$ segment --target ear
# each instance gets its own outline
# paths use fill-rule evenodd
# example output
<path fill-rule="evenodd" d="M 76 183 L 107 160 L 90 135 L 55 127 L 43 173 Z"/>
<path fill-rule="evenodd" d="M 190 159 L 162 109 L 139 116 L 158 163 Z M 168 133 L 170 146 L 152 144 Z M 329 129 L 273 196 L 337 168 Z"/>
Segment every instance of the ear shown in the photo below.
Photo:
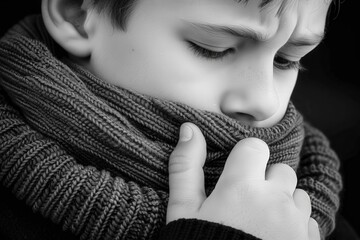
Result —
<path fill-rule="evenodd" d="M 85 2 L 89 2 L 86 0 L 42 0 L 42 14 L 45 25 L 48 31 L 55 41 L 69 53 L 78 57 L 88 57 L 91 53 L 91 43 L 84 26 L 89 11 L 84 6 Z"/>

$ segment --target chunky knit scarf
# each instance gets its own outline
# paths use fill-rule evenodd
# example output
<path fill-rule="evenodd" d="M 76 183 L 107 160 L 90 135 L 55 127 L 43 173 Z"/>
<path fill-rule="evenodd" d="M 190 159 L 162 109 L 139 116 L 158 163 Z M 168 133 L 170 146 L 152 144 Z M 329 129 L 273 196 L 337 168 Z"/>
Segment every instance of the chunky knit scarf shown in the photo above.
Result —
<path fill-rule="evenodd" d="M 205 170 L 207 194 L 211 192 L 221 172 L 228 154 L 238 141 L 247 137 L 258 137 L 267 142 L 271 151 L 270 164 L 286 163 L 295 169 L 299 177 L 298 186 L 310 194 L 313 207 L 313 216 L 319 223 L 324 237 L 333 230 L 335 215 L 339 205 L 339 192 L 341 188 L 338 159 L 321 133 L 303 122 L 302 117 L 290 102 L 285 117 L 276 125 L 269 128 L 251 128 L 225 116 L 195 109 L 180 103 L 166 101 L 139 94 L 108 84 L 77 65 L 68 61 L 64 52 L 50 37 L 45 30 L 41 17 L 32 15 L 10 30 L 0 42 L 0 182 L 13 190 L 14 194 L 44 216 L 62 225 L 64 230 L 70 231 L 84 239 L 155 239 L 165 220 L 168 192 L 167 165 L 169 155 L 177 143 L 179 127 L 182 123 L 189 121 L 200 127 L 207 141 L 208 151 Z"/>

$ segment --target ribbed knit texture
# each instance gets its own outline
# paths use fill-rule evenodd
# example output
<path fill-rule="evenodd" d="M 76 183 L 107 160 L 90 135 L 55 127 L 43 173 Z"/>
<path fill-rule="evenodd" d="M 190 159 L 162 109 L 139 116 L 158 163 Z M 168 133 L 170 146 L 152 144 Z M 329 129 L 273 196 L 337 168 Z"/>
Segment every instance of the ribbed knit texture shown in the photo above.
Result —
<path fill-rule="evenodd" d="M 32 16 L 13 28 L 0 42 L 0 117 L 0 181 L 14 192 L 17 197 L 24 200 L 36 211 L 85 239 L 156 239 L 159 230 L 165 223 L 168 183 L 167 165 L 169 156 L 177 142 L 180 124 L 190 121 L 200 127 L 207 141 L 208 151 L 205 167 L 206 188 L 208 195 L 215 185 L 229 152 L 238 141 L 247 137 L 258 137 L 268 143 L 271 153 L 269 163 L 287 163 L 297 171 L 300 187 L 308 192 L 312 200 L 313 216 L 319 223 L 324 237 L 334 229 L 335 215 L 339 206 L 339 192 L 342 187 L 339 171 L 339 161 L 323 134 L 303 122 L 302 117 L 290 103 L 284 118 L 275 126 L 268 128 L 251 128 L 225 116 L 195 109 L 180 103 L 165 101 L 136 93 L 108 84 L 75 64 L 68 61 L 65 54 L 46 33 L 41 17 Z"/>

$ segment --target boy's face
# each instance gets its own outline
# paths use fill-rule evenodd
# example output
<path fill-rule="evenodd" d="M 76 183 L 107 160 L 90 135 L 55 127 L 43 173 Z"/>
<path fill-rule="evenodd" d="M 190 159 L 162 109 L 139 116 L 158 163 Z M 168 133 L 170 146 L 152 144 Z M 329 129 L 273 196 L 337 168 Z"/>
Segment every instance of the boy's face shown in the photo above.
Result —
<path fill-rule="evenodd" d="M 324 0 L 300 0 L 290 4 L 280 16 L 276 17 L 277 8 L 271 6 L 262 10 L 258 9 L 258 0 L 250 0 L 247 4 L 239 3 L 233 0 L 147 0 L 138 2 L 134 11 L 129 20 L 126 32 L 114 28 L 109 20 L 93 12 L 88 21 L 94 20 L 96 27 L 88 30 L 94 47 L 87 67 L 94 73 L 110 83 L 155 97 L 184 103 L 196 108 L 225 114 L 249 125 L 263 127 L 274 125 L 283 117 L 296 81 L 298 70 L 297 62 L 318 44 L 323 34 L 329 4 Z"/>

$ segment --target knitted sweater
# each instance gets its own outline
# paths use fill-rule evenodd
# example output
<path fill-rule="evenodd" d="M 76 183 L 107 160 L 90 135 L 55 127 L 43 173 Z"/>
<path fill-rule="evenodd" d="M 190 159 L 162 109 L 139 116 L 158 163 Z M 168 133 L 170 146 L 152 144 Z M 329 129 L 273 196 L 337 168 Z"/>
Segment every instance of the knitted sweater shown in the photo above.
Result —
<path fill-rule="evenodd" d="M 291 102 L 284 117 L 276 126 L 268 128 L 254 128 L 242 125 L 235 120 L 222 115 L 195 109 L 183 104 L 150 97 L 108 84 L 66 58 L 66 54 L 48 35 L 40 17 L 29 17 L 12 29 L 0 42 L 0 181 L 7 187 L 12 188 L 15 195 L 25 201 L 35 211 L 63 226 L 64 230 L 70 231 L 84 239 L 156 239 L 164 225 L 168 192 L 167 166 L 168 158 L 177 142 L 179 125 L 189 121 L 198 125 L 204 134 L 208 145 L 207 161 L 204 168 L 207 194 L 211 193 L 221 172 L 227 157 L 233 146 L 240 140 L 247 137 L 261 138 L 270 146 L 270 163 L 288 163 L 298 174 L 298 187 L 308 192 L 312 201 L 312 216 L 318 221 L 323 238 L 330 234 L 335 224 L 335 215 L 339 206 L 339 192 L 342 188 L 339 170 L 339 161 L 323 134 L 304 122 Z"/>

